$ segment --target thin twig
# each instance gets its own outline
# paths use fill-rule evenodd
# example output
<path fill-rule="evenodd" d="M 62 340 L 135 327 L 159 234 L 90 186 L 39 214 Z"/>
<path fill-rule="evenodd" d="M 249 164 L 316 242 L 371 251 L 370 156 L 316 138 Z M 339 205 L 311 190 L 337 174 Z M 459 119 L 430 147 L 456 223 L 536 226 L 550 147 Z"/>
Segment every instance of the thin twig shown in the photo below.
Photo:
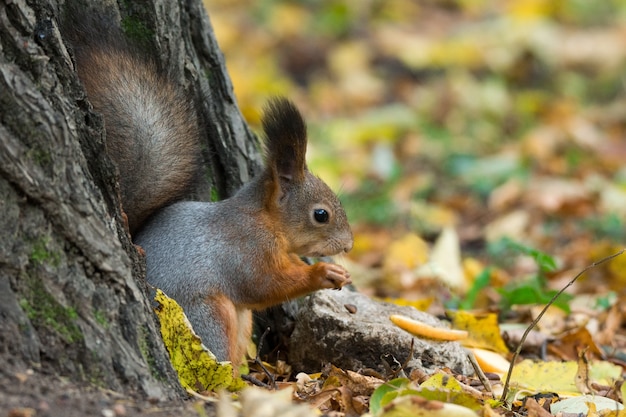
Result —
<path fill-rule="evenodd" d="M 266 337 L 270 330 L 270 327 L 267 327 L 264 332 L 260 337 L 256 352 L 255 363 L 260 366 L 269 379 L 270 381 L 269 386 L 276 390 L 277 388 L 275 377 L 265 366 L 260 359 L 260 352 L 262 349 L 264 341 Z"/>
<path fill-rule="evenodd" d="M 389 379 L 393 379 L 401 375 L 402 377 L 406 377 L 406 375 L 404 371 L 407 367 L 409 363 L 413 358 L 414 350 L 414 344 L 415 340 L 413 337 L 411 340 L 410 350 L 408 355 L 404 362 L 405 363 L 399 364 L 399 368 L 391 373 Z"/>
<path fill-rule="evenodd" d="M 216 403 L 220 400 L 217 398 L 203 395 L 190 388 L 186 388 L 187 393 L 196 398 L 205 401 L 205 402 Z"/>
<path fill-rule="evenodd" d="M 386 371 L 385 376 L 380 375 L 374 371 L 377 375 L 369 375 L 382 379 L 389 380 L 394 379 L 401 375 L 401 377 L 406 377 L 404 371 L 408 365 L 409 362 L 413 359 L 414 347 L 414 338 L 411 339 L 411 344 L 409 353 L 404 363 L 400 363 L 392 354 L 388 353 L 383 353 L 380 357 L 382 364 Z M 391 357 L 397 366 L 397 369 L 394 370 L 387 360 L 385 358 L 386 356 Z"/>
<path fill-rule="evenodd" d="M 254 385 L 264 388 L 268 390 L 276 390 L 276 386 L 272 386 L 259 380 L 259 379 L 253 377 L 249 375 L 241 375 L 241 378 L 246 381 L 251 383 Z"/>
<path fill-rule="evenodd" d="M 495 394 L 489 381 L 483 371 L 478 364 L 474 355 L 470 350 L 466 350 L 466 353 L 469 360 L 474 369 L 474 371 L 486 390 L 490 393 L 492 398 L 495 400 Z"/>
<path fill-rule="evenodd" d="M 559 291 L 551 299 L 532 322 L 526 330 L 521 338 L 518 346 L 511 360 L 504 387 L 503 392 L 499 400 L 504 403 L 508 394 L 509 385 L 514 365 L 521 352 L 524 343 L 529 333 L 538 323 L 547 310 L 562 293 L 568 288 L 582 275 L 589 270 L 624 253 L 626 249 L 623 249 L 616 253 L 608 256 L 587 266 L 583 269 Z"/>

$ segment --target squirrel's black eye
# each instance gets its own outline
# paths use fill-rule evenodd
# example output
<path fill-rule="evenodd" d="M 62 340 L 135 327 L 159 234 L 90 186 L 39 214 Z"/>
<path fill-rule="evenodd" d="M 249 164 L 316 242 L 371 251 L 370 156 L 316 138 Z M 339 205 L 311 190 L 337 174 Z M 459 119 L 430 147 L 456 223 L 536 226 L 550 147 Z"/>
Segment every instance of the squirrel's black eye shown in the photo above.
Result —
<path fill-rule="evenodd" d="M 329 215 L 326 209 L 314 209 L 313 215 L 315 220 L 320 223 L 327 223 L 329 220 Z"/>

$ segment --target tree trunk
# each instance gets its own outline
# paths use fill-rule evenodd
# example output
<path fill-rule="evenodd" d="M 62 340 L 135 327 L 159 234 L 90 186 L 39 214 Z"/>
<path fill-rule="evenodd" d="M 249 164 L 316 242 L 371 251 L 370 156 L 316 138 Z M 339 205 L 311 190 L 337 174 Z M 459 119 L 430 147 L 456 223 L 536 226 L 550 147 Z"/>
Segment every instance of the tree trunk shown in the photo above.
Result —
<path fill-rule="evenodd" d="M 73 62 L 58 29 L 64 6 L 55 0 L 0 0 L 0 376 L 6 378 L 31 368 L 41 380 L 61 376 L 73 382 L 152 397 L 174 399 L 182 393 L 163 346 L 146 288 L 144 263 L 122 226 L 116 172 L 104 151 L 102 120 L 89 106 L 73 68 Z M 219 49 L 200 0 L 155 0 L 114 4 L 124 22 L 148 30 L 159 60 L 178 77 L 177 81 L 195 93 L 201 118 L 208 126 L 204 146 L 214 185 L 222 197 L 231 193 L 252 175 L 260 164 L 255 140 L 239 113 Z M 210 197 L 208 183 L 197 194 L 204 198 Z"/>

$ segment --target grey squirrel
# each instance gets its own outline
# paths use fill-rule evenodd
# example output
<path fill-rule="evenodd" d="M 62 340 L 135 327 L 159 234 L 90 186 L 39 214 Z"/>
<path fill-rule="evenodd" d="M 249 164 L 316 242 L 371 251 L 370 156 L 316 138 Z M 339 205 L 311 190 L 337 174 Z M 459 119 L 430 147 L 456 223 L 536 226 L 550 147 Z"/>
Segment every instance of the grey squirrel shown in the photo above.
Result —
<path fill-rule="evenodd" d="M 236 364 L 242 359 L 251 335 L 251 310 L 265 308 L 323 288 L 340 288 L 350 283 L 350 274 L 342 266 L 321 262 L 308 265 L 299 256 L 328 256 L 351 250 L 353 239 L 346 215 L 337 197 L 323 181 L 309 172 L 305 159 L 307 138 L 305 122 L 296 107 L 288 99 L 276 98 L 269 102 L 262 119 L 265 136 L 265 169 L 232 197 L 216 203 L 181 201 L 188 193 L 199 168 L 199 119 L 184 92 L 176 85 L 149 59 L 135 52 L 118 29 L 95 29 L 83 26 L 69 29 L 78 74 L 94 108 L 104 116 L 108 153 L 119 169 L 122 204 L 134 242 L 145 250 L 148 282 L 176 300 L 183 308 L 197 334 L 219 360 L 229 360 Z"/>

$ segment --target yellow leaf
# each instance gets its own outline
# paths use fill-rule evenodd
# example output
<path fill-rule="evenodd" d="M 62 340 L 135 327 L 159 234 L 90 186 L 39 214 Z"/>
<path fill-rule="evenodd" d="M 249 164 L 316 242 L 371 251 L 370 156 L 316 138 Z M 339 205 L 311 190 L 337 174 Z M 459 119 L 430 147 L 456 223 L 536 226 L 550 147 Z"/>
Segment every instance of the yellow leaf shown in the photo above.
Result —
<path fill-rule="evenodd" d="M 475 258 L 465 258 L 462 263 L 463 271 L 465 275 L 465 278 L 468 283 L 472 283 L 475 281 L 476 277 L 480 275 L 484 271 L 485 267 L 482 262 L 481 262 Z"/>
<path fill-rule="evenodd" d="M 478 415 L 475 412 L 468 408 L 454 404 L 437 401 L 429 401 L 417 396 L 402 396 L 395 399 L 384 408 L 378 416 L 383 417 L 475 417 Z"/>
<path fill-rule="evenodd" d="M 460 330 L 467 330 L 470 336 L 463 342 L 463 346 L 480 348 L 501 353 L 508 353 L 509 351 L 504 341 L 501 336 L 497 314 L 493 313 L 483 313 L 477 314 L 466 311 L 450 311 L 446 314 L 452 319 L 453 327 Z"/>
<path fill-rule="evenodd" d="M 591 361 L 589 371 L 589 379 L 593 382 L 602 385 L 613 385 L 617 380 L 621 379 L 622 372 L 621 371 L 621 367 L 607 361 Z"/>
<path fill-rule="evenodd" d="M 462 388 L 457 380 L 449 375 L 444 374 L 440 372 L 435 373 L 435 374 L 419 385 L 421 389 L 422 388 L 439 389 L 444 389 L 455 392 L 462 392 Z"/>
<path fill-rule="evenodd" d="M 550 16 L 555 10 L 556 6 L 554 0 L 513 0 L 508 3 L 509 14 L 518 19 L 523 20 L 531 20 L 544 18 Z"/>
<path fill-rule="evenodd" d="M 415 234 L 409 233 L 399 240 L 396 241 L 391 244 L 385 256 L 383 263 L 383 268 L 387 277 L 395 280 L 411 274 L 414 269 L 423 264 L 428 260 L 429 253 L 429 248 L 427 243 Z"/>
<path fill-rule="evenodd" d="M 312 17 L 311 15 L 311 11 L 305 7 L 294 3 L 284 3 L 278 2 L 273 5 L 272 11 L 269 15 L 271 20 L 266 27 L 270 28 L 278 38 L 287 38 L 297 36 L 302 32 L 303 28 L 307 27 Z"/>
<path fill-rule="evenodd" d="M 575 377 L 577 369 L 577 363 L 573 361 L 563 362 L 534 362 L 530 360 L 525 360 L 515 365 L 511 378 L 511 386 L 521 390 L 528 390 L 532 392 L 555 392 L 561 396 L 573 396 L 578 394 L 575 384 Z"/>
<path fill-rule="evenodd" d="M 419 395 L 430 400 L 435 400 L 444 401 L 448 403 L 452 403 L 475 410 L 482 408 L 482 401 L 466 392 L 458 381 L 452 376 L 441 372 L 437 372 L 419 385 L 417 391 Z"/>
<path fill-rule="evenodd" d="M 421 201 L 411 201 L 410 208 L 410 215 L 412 220 L 419 224 L 422 230 L 427 230 L 431 232 L 436 232 L 442 229 L 442 228 L 451 227 L 458 222 L 458 216 L 454 211 L 442 206 Z"/>
<path fill-rule="evenodd" d="M 519 389 L 528 390 L 534 392 L 555 392 L 562 396 L 570 396 L 579 395 L 580 393 L 576 387 L 575 382 L 578 365 L 576 361 L 558 362 L 534 362 L 530 360 L 525 360 L 514 367 L 511 379 L 511 386 L 515 386 Z M 618 380 L 621 374 L 621 367 L 603 361 L 590 362 L 590 380 L 605 385 L 611 385 L 611 381 Z"/>
<path fill-rule="evenodd" d="M 615 291 L 621 291 L 626 285 L 626 275 L 622 272 L 626 270 L 626 256 L 622 255 L 612 260 L 603 267 L 608 271 L 608 275 L 605 279 L 608 286 Z M 603 243 L 594 245 L 593 256 L 599 256 L 593 259 L 597 259 L 619 252 L 623 247 L 623 245 L 611 244 L 604 242 Z"/>
<path fill-rule="evenodd" d="M 246 386 L 242 379 L 234 376 L 232 365 L 228 362 L 218 362 L 213 354 L 203 346 L 200 339 L 193 331 L 189 322 L 180 306 L 172 299 L 166 296 L 161 290 L 157 290 L 155 300 L 159 305 L 155 309 L 160 322 L 162 338 L 170 356 L 170 360 L 179 377 L 181 384 L 184 388 L 196 391 L 226 389 L 233 391 L 240 390 Z"/>
<path fill-rule="evenodd" d="M 434 301 L 433 297 L 426 298 L 415 300 L 411 300 L 403 298 L 386 298 L 382 300 L 396 305 L 403 306 L 409 306 L 414 308 L 420 311 L 426 311 Z"/>

